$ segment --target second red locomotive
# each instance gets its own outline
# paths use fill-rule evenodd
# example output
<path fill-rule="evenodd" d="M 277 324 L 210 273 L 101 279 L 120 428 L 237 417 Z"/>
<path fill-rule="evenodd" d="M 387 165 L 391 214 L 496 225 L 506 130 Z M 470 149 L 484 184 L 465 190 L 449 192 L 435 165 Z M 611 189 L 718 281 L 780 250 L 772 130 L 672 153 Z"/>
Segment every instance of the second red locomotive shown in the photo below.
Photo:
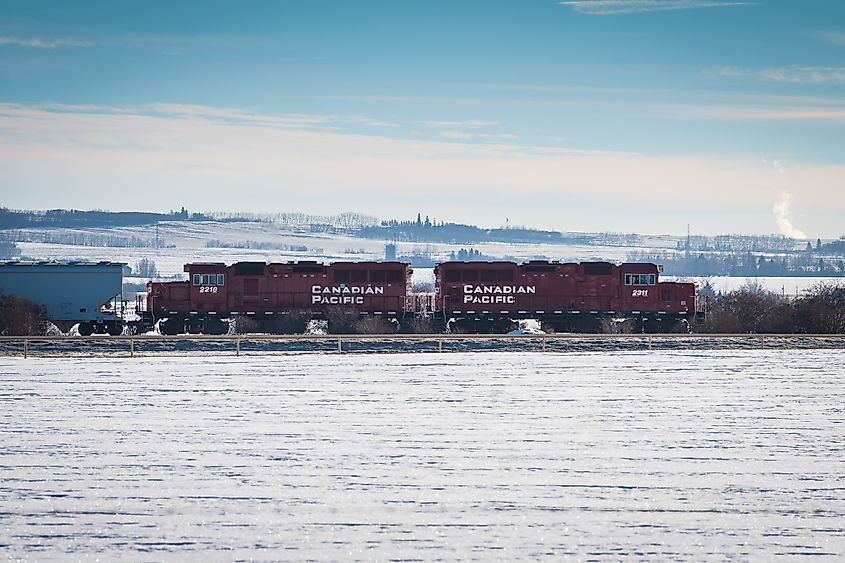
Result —
<path fill-rule="evenodd" d="M 436 308 L 444 316 L 472 331 L 501 332 L 511 326 L 513 320 L 533 318 L 558 331 L 596 332 L 602 319 L 625 318 L 634 321 L 633 329 L 659 332 L 678 329 L 677 323 L 685 323 L 696 316 L 696 296 L 694 283 L 659 282 L 659 266 L 647 263 L 626 263 L 618 266 L 608 262 L 563 263 L 543 261 L 533 261 L 522 264 L 507 262 L 446 262 L 435 267 L 436 290 Z"/>

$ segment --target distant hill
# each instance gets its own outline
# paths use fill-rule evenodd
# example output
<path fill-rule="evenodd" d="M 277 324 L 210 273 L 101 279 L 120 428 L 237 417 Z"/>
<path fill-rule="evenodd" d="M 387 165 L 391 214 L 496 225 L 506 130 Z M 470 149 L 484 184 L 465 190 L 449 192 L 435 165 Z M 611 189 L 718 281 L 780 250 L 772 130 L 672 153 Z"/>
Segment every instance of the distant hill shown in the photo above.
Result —
<path fill-rule="evenodd" d="M 200 214 L 190 214 L 183 208 L 177 212 L 163 213 L 141 212 L 114 212 L 98 210 L 87 211 L 58 209 L 43 211 L 29 211 L 11 210 L 7 208 L 0 208 L 0 229 L 43 228 L 87 228 L 136 226 L 154 224 L 159 221 L 176 220 L 208 220 L 207 216 Z"/>
<path fill-rule="evenodd" d="M 586 234 L 564 234 L 557 231 L 536 230 L 522 227 L 516 228 L 508 228 L 486 229 L 470 225 L 454 223 L 433 223 L 427 219 L 423 222 L 419 217 L 417 221 L 383 221 L 380 225 L 360 227 L 353 234 L 361 238 L 414 242 L 422 242 L 460 244 L 475 244 L 485 242 L 567 244 L 592 244 L 594 237 Z"/>

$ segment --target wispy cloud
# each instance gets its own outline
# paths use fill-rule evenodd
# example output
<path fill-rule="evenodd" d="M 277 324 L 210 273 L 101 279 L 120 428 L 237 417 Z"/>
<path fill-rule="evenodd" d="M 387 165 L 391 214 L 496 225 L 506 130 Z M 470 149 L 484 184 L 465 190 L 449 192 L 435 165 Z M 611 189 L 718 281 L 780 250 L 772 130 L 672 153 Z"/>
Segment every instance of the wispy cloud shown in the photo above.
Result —
<path fill-rule="evenodd" d="M 517 135 L 506 132 L 498 132 L 494 129 L 501 127 L 500 122 L 493 120 L 468 120 L 454 121 L 432 120 L 421 122 L 424 127 L 432 129 L 442 129 L 438 132 L 442 138 L 458 141 L 503 142 L 513 142 L 519 139 Z"/>
<path fill-rule="evenodd" d="M 93 46 L 90 42 L 71 39 L 53 39 L 49 40 L 37 38 L 22 38 L 6 36 L 0 36 L 0 46 L 13 46 L 43 49 L 54 49 L 58 47 L 78 47 L 82 48 Z"/>
<path fill-rule="evenodd" d="M 439 132 L 443 138 L 455 140 L 470 141 L 474 140 L 479 141 L 510 142 L 516 141 L 518 137 L 517 135 L 509 133 L 478 133 L 459 130 L 444 130 Z"/>
<path fill-rule="evenodd" d="M 661 108 L 657 112 L 667 112 L 671 115 L 691 119 L 717 119 L 733 121 L 796 121 L 813 122 L 838 125 L 845 124 L 845 106 L 822 107 L 818 106 L 774 106 L 752 105 L 689 105 Z"/>
<path fill-rule="evenodd" d="M 499 122 L 491 120 L 467 120 L 463 121 L 427 121 L 423 122 L 424 127 L 440 129 L 442 128 L 453 129 L 475 129 L 485 127 L 494 127 L 499 125 Z"/>
<path fill-rule="evenodd" d="M 560 2 L 561 5 L 567 6 L 580 13 L 595 15 L 609 15 L 679 10 L 748 5 L 754 4 L 754 2 L 695 0 L 576 0 Z"/>
<path fill-rule="evenodd" d="M 831 43 L 837 45 L 841 45 L 845 46 L 845 32 L 820 32 L 811 34 L 817 37 L 826 42 Z"/>
<path fill-rule="evenodd" d="M 795 84 L 845 84 L 845 67 L 829 67 L 809 66 L 805 67 L 791 66 L 789 67 L 778 67 L 759 70 L 747 70 L 734 67 L 725 67 L 719 70 L 718 74 L 725 77 L 732 77 L 753 78 L 761 81 L 790 83 Z"/>

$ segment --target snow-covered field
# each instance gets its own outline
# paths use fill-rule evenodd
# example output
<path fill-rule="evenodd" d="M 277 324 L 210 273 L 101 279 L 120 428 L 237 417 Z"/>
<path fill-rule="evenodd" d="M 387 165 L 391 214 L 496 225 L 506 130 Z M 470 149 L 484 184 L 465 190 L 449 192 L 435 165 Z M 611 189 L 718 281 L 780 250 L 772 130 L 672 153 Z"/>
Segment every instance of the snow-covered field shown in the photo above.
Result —
<path fill-rule="evenodd" d="M 66 560 L 450 560 L 701 560 L 788 561 L 812 555 L 814 560 L 841 561 L 845 556 L 843 461 L 845 382 L 841 350 L 772 350 L 760 351 L 421 354 L 115 358 L 0 358 L 0 531 L 0 558 L 25 561 Z"/>
<path fill-rule="evenodd" d="M 845 285 L 845 278 L 841 277 L 760 277 L 756 278 L 740 277 L 718 276 L 703 278 L 692 277 L 688 278 L 673 276 L 661 276 L 661 280 L 668 281 L 693 281 L 700 285 L 706 281 L 710 282 L 716 292 L 728 292 L 740 289 L 744 286 L 759 286 L 765 290 L 787 296 L 798 296 L 803 294 L 809 289 L 821 283 L 830 284 Z"/>
<path fill-rule="evenodd" d="M 133 266 L 142 258 L 153 259 L 162 275 L 180 274 L 184 263 L 194 261 L 221 261 L 229 263 L 240 260 L 277 261 L 312 259 L 327 261 L 384 259 L 385 241 L 362 239 L 336 235 L 302 232 L 267 223 L 213 223 L 176 221 L 161 223 L 158 230 L 159 240 L 171 248 L 117 248 L 76 246 L 36 243 L 18 243 L 22 253 L 27 257 L 46 260 L 60 260 L 77 259 L 123 261 Z M 598 259 L 624 261 L 633 248 L 614 246 L 593 246 L 491 243 L 475 245 L 457 245 L 398 242 L 397 255 L 428 254 L 439 260 L 446 260 L 450 252 L 470 247 L 488 255 L 499 257 L 510 256 L 523 260 L 544 256 L 554 259 L 576 261 Z M 285 245 L 305 245 L 308 252 L 222 248 L 207 248 L 206 244 L 213 239 L 231 243 L 251 241 Z M 87 229 L 80 232 L 155 240 L 156 229 L 149 227 L 107 229 Z M 659 237 L 645 238 L 649 249 L 665 250 L 672 242 Z"/>

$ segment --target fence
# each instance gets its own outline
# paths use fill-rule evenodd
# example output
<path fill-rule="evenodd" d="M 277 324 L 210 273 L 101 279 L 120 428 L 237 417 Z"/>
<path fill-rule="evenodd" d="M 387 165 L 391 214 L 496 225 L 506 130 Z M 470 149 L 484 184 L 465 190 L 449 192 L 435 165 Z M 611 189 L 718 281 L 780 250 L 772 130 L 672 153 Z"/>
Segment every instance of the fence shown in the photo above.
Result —
<path fill-rule="evenodd" d="M 457 352 L 490 351 L 557 352 L 680 350 L 745 349 L 796 349 L 845 348 L 845 335 L 703 334 L 566 334 L 511 335 L 244 335 L 208 336 L 199 335 L 165 336 L 156 335 L 79 337 L 75 336 L 0 337 L 0 356 L 14 356 L 23 357 L 96 355 L 100 356 L 135 357 L 154 355 L 184 355 L 211 354 L 236 356 L 262 354 L 324 353 Z"/>

